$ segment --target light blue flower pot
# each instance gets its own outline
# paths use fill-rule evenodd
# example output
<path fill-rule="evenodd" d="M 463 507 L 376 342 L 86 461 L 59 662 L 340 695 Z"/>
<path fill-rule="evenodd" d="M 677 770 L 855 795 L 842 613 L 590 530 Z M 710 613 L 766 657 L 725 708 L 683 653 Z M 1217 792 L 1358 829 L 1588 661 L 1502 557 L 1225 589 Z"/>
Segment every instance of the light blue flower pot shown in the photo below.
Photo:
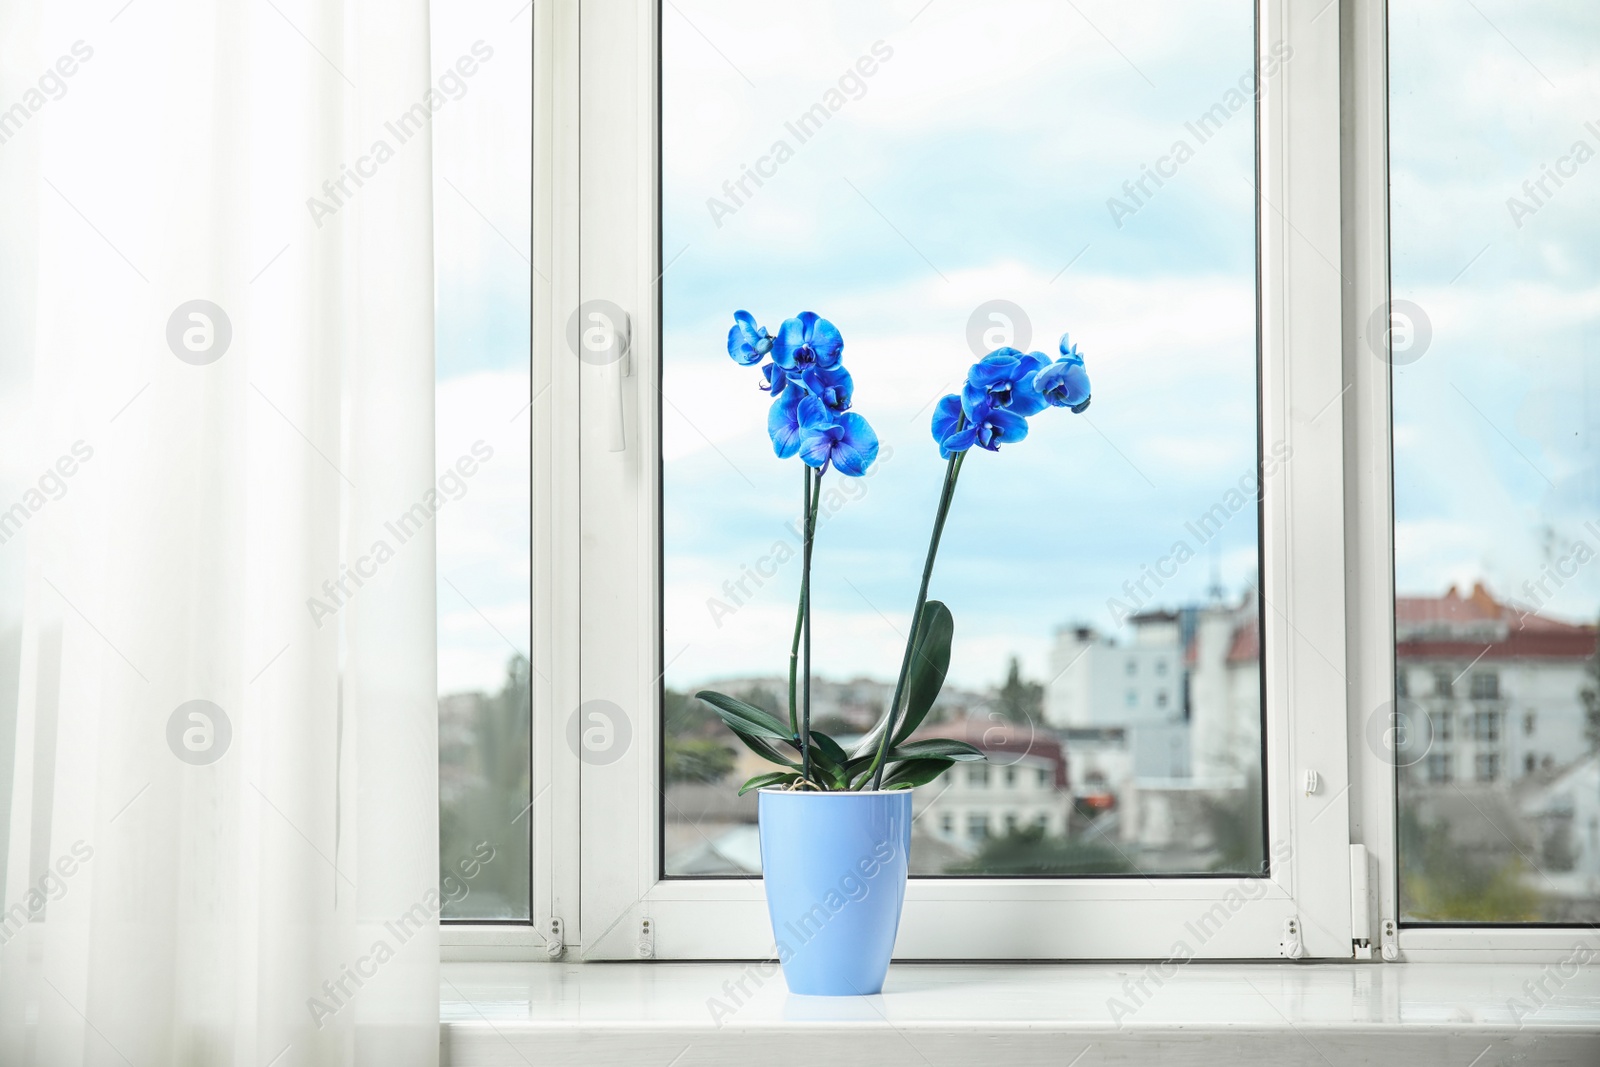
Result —
<path fill-rule="evenodd" d="M 757 800 L 764 883 L 778 956 L 791 993 L 826 996 L 870 995 L 880 993 L 893 952 L 907 884 L 912 810 L 911 790 L 825 793 L 761 790 Z"/>

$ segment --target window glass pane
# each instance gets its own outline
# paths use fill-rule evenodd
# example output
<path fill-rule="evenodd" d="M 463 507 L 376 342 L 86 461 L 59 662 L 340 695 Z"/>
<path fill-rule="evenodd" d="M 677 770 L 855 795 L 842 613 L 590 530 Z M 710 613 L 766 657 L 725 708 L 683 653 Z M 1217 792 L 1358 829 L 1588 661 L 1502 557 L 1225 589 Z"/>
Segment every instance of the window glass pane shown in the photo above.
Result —
<path fill-rule="evenodd" d="M 1094 386 L 1093 408 L 1079 417 L 1054 409 L 1034 418 L 1026 441 L 967 457 L 930 591 L 956 618 L 951 675 L 922 735 L 965 738 L 989 758 L 917 790 L 913 872 L 981 875 L 1260 872 L 1262 856 L 1258 579 L 1254 28 L 1250 2 L 840 2 L 799 5 L 680 0 L 663 8 L 662 148 L 664 865 L 669 876 L 756 872 L 755 795 L 733 796 L 743 779 L 766 769 L 689 694 L 709 682 L 787 717 L 787 662 L 799 587 L 800 461 L 774 457 L 759 371 L 730 361 L 725 342 L 735 309 L 749 309 L 767 330 L 808 309 L 837 325 L 855 387 L 853 408 L 877 429 L 881 456 L 865 479 L 825 475 L 813 584 L 813 723 L 851 743 L 890 700 L 945 466 L 930 435 L 930 412 L 979 355 L 1006 345 L 1055 357 L 1064 330 L 1081 346 Z"/>
<path fill-rule="evenodd" d="M 439 508 L 437 512 L 441 881 L 444 919 L 528 920 L 530 913 L 531 670 L 530 665 L 530 256 L 532 52 L 528 13 L 508 24 L 469 5 L 433 5 L 435 84 L 447 101 L 433 117 L 437 380 L 436 429 Z"/>
<path fill-rule="evenodd" d="M 1600 782 L 1595 623 L 1600 602 L 1600 248 L 1600 8 L 1579 4 L 1390 0 L 1390 123 L 1394 459 L 1397 709 L 1401 916 L 1410 921 L 1589 923 L 1600 919 Z"/>

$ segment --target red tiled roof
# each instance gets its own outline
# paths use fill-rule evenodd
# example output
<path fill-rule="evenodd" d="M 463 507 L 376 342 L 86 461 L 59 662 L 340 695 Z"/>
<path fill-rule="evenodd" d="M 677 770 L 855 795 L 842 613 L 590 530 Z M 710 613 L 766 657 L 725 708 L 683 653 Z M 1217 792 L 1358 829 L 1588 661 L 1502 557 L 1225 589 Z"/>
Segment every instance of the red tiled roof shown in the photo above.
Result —
<path fill-rule="evenodd" d="M 1524 611 L 1495 599 L 1480 582 L 1465 597 L 1453 586 L 1441 597 L 1396 596 L 1397 657 L 1403 660 L 1450 659 L 1459 658 L 1493 660 L 1543 659 L 1581 659 L 1596 653 L 1597 631 L 1594 625 L 1573 623 Z M 1229 664 L 1257 661 L 1260 656 L 1260 638 L 1257 620 L 1253 618 L 1235 629 L 1226 658 Z"/>
<path fill-rule="evenodd" d="M 1250 621 L 1241 625 L 1234 631 L 1226 659 L 1228 663 L 1254 662 L 1260 659 L 1260 644 L 1259 621 L 1258 616 L 1253 616 Z"/>
<path fill-rule="evenodd" d="M 1568 622 L 1522 610 L 1499 601 L 1479 582 L 1463 597 L 1453 585 L 1443 597 L 1396 597 L 1397 658 L 1408 660 L 1456 658 L 1495 660 L 1539 659 L 1580 659 L 1595 654 L 1597 635 L 1595 626 Z"/>

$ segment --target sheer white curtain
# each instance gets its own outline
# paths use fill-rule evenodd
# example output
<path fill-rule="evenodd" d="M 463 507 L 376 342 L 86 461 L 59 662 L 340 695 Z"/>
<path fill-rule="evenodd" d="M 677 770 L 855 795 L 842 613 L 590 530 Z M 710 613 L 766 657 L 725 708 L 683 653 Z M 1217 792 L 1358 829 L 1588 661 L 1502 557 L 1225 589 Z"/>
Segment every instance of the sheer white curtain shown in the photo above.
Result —
<path fill-rule="evenodd" d="M 436 684 L 433 528 L 433 320 L 427 3 L 423 0 L 140 0 L 74 4 L 0 0 L 0 833 L 0 1064 L 435 1065 L 438 1053 Z"/>

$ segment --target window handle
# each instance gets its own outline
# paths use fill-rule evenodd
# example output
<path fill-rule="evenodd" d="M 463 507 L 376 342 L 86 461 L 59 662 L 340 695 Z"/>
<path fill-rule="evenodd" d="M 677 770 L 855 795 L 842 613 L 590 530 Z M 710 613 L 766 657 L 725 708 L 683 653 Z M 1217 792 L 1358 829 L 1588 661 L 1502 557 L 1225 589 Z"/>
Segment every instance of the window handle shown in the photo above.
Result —
<path fill-rule="evenodd" d="M 602 356 L 601 371 L 606 383 L 607 397 L 605 401 L 608 451 L 615 453 L 626 451 L 624 380 L 632 375 L 631 345 L 631 315 L 620 311 L 609 325 L 609 351 Z"/>

